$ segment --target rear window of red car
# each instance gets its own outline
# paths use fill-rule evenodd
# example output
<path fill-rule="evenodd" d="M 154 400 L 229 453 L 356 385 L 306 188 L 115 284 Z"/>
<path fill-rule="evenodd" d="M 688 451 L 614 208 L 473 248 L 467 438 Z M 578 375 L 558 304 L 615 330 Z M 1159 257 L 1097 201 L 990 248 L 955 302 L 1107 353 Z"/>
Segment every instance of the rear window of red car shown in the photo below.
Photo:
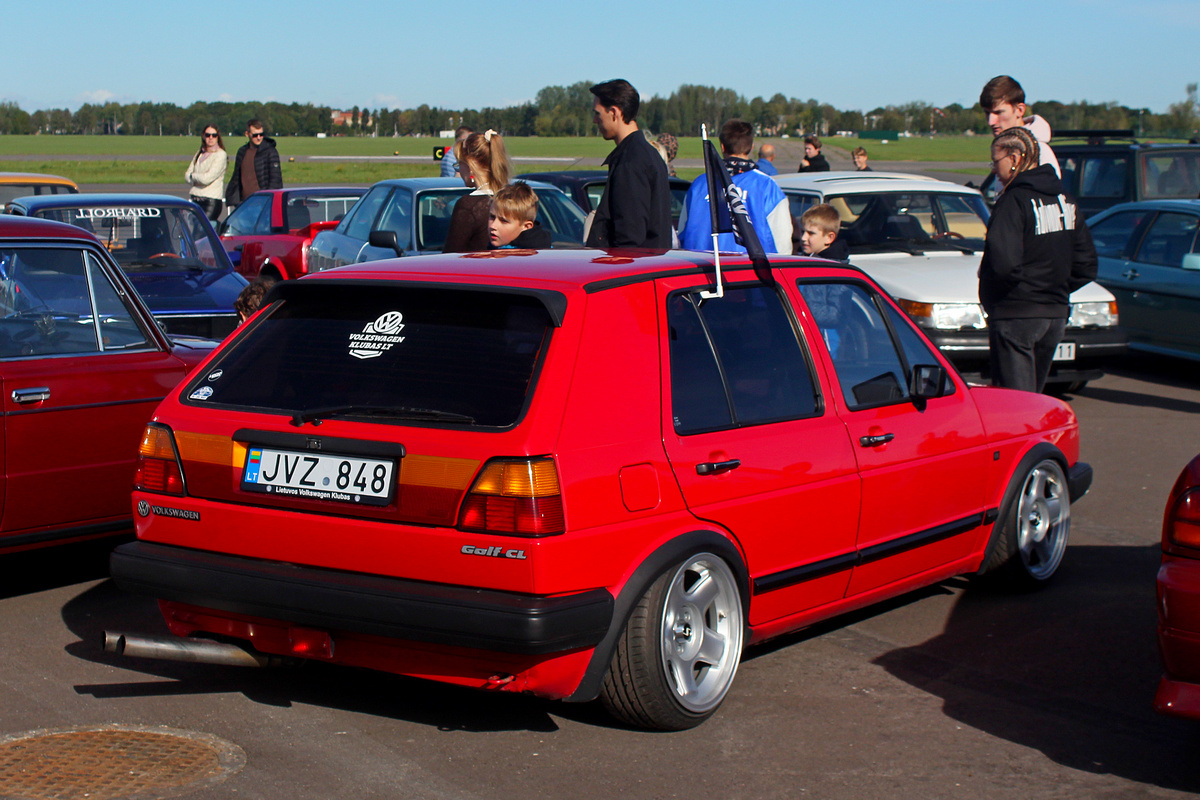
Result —
<path fill-rule="evenodd" d="M 182 399 L 189 404 L 230 406 L 277 413 L 364 418 L 381 422 L 463 425 L 505 428 L 520 422 L 553 327 L 550 313 L 539 297 L 514 292 L 380 284 L 332 285 L 326 281 L 293 287 L 231 345 L 207 371 L 188 385 Z"/>

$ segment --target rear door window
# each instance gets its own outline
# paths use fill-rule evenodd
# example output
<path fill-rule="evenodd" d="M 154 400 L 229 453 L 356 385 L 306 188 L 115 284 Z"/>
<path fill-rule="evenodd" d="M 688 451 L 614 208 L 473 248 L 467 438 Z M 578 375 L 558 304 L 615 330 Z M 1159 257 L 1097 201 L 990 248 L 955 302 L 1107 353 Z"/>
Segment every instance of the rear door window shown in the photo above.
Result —
<path fill-rule="evenodd" d="M 777 291 L 763 286 L 730 287 L 723 298 L 703 300 L 698 292 L 677 293 L 668 299 L 672 405 L 675 430 L 682 435 L 800 418 L 818 413 L 818 395 L 808 360 L 800 345 L 791 320 Z"/>
<path fill-rule="evenodd" d="M 538 297 L 518 293 L 387 284 L 338 284 L 315 282 L 294 286 L 231 347 L 225 349 L 223 358 L 188 387 L 184 396 L 188 402 L 293 414 L 316 411 L 386 423 L 467 425 L 504 428 L 519 422 L 535 381 L 535 370 L 551 336 L 552 324 L 548 310 Z"/>
<path fill-rule="evenodd" d="M 1089 225 L 1096 251 L 1099 256 L 1118 258 L 1127 257 L 1131 250 L 1131 238 L 1146 217 L 1155 212 L 1144 210 L 1135 210 L 1116 213 L 1094 224 Z"/>
<path fill-rule="evenodd" d="M 1140 262 L 1178 268 L 1182 267 L 1183 256 L 1193 252 L 1193 244 L 1196 240 L 1197 228 L 1200 218 L 1189 214 L 1161 212 L 1150 226 L 1139 248 L 1136 260 Z"/>

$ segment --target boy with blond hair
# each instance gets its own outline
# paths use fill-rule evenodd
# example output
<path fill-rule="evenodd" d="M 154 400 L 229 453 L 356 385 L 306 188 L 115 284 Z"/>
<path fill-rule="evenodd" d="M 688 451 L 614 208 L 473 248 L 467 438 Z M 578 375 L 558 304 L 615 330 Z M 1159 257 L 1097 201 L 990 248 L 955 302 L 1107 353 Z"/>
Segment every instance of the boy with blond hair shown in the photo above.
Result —
<path fill-rule="evenodd" d="M 840 227 L 840 218 L 837 210 L 828 204 L 823 203 L 814 206 L 805 211 L 801 219 L 801 231 L 800 242 L 801 250 L 804 254 L 843 262 L 849 260 L 849 249 L 844 240 L 838 238 Z"/>
<path fill-rule="evenodd" d="M 489 243 L 492 249 L 512 248 L 525 249 L 547 249 L 551 247 L 551 235 L 536 221 L 538 206 L 537 194 L 524 182 L 516 182 L 497 191 L 491 201 L 488 224 Z"/>

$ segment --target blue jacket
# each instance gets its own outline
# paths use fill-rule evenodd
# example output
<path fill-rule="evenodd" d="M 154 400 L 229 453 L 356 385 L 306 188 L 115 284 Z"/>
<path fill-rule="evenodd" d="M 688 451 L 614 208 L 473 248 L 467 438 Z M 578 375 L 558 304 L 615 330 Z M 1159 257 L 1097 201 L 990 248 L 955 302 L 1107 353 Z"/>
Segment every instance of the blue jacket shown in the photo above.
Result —
<path fill-rule="evenodd" d="M 745 204 L 756 233 L 766 253 L 792 253 L 792 221 L 788 201 L 777 183 L 758 169 L 751 169 L 732 175 L 733 183 L 743 191 Z M 691 250 L 712 250 L 711 216 L 709 211 L 707 177 L 702 174 L 694 180 L 687 193 L 680 221 L 679 239 L 681 248 Z M 746 252 L 744 247 L 737 243 L 733 234 L 726 233 L 719 236 L 717 248 L 723 252 Z"/>

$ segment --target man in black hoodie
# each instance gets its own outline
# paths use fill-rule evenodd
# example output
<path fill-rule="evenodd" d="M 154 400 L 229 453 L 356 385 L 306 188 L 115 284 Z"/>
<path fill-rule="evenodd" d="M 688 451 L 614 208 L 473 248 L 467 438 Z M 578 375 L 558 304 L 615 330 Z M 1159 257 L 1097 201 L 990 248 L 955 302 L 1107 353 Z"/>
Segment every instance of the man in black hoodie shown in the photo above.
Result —
<path fill-rule="evenodd" d="M 251 119 L 247 124 L 246 134 L 248 142 L 239 149 L 235 157 L 231 178 L 226 191 L 226 202 L 231 210 L 242 203 L 248 196 L 261 189 L 278 189 L 283 187 L 280 158 L 273 139 L 265 136 L 263 125 L 259 119 Z"/>
<path fill-rule="evenodd" d="M 1091 236 L 1072 199 L 1066 196 L 1061 182 L 1050 165 L 1039 165 L 1038 143 L 1025 128 L 1011 128 L 998 134 L 992 144 L 993 169 L 1004 187 L 993 208 L 980 269 L 979 297 L 988 318 L 992 381 L 993 385 L 1042 392 L 1070 312 L 1069 294 L 1097 277 L 1097 258 Z"/>

